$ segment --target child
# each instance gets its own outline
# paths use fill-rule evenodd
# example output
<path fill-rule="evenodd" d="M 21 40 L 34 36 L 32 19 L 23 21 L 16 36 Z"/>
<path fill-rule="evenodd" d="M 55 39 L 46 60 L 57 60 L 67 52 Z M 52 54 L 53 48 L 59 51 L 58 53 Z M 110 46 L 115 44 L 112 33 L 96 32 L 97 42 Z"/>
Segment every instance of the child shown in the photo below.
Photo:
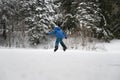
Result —
<path fill-rule="evenodd" d="M 55 26 L 53 30 L 54 31 L 52 31 L 47 34 L 51 35 L 55 35 L 56 37 L 55 47 L 54 52 L 55 52 L 58 50 L 59 42 L 63 48 L 64 52 L 67 48 L 63 41 L 63 38 L 67 39 L 67 37 L 65 33 L 63 31 L 59 26 Z"/>

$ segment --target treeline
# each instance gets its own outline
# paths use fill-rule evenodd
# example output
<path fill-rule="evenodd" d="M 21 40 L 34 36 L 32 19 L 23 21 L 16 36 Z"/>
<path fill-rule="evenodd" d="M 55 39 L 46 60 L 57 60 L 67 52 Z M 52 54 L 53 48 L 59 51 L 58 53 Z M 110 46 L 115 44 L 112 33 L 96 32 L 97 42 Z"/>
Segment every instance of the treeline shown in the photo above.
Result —
<path fill-rule="evenodd" d="M 49 41 L 45 33 L 49 32 L 53 27 L 56 23 L 61 23 L 61 28 L 65 30 L 68 35 L 72 37 L 77 37 L 77 36 L 81 37 L 82 42 L 84 46 L 87 40 L 88 41 L 92 42 L 94 38 L 105 41 L 109 42 L 112 39 L 116 38 L 120 38 L 120 14 L 119 8 L 120 10 L 120 4 L 118 4 L 118 0 L 113 1 L 105 0 L 1 0 L 0 5 L 0 44 L 1 46 L 12 47 L 25 47 L 30 45 L 31 46 L 36 46 L 40 44 L 44 44 L 47 40 Z"/>

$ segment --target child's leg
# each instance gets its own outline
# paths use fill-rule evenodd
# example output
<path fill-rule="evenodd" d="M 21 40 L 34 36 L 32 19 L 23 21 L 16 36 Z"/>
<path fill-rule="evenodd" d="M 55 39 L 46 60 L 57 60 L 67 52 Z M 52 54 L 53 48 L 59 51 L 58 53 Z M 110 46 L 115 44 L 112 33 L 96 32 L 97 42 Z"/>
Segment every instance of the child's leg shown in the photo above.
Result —
<path fill-rule="evenodd" d="M 55 48 L 54 50 L 55 52 L 58 48 L 60 40 L 61 39 L 57 38 L 55 44 Z"/>
<path fill-rule="evenodd" d="M 60 39 L 60 44 L 62 45 L 64 52 L 67 48 L 62 39 Z"/>

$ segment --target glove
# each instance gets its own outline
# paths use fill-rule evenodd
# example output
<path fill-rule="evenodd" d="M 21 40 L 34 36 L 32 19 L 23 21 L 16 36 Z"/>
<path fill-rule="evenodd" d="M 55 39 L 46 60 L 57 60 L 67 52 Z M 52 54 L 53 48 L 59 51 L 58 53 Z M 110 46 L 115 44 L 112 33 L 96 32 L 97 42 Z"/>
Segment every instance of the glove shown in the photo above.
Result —
<path fill-rule="evenodd" d="M 67 37 L 64 38 L 67 39 Z"/>

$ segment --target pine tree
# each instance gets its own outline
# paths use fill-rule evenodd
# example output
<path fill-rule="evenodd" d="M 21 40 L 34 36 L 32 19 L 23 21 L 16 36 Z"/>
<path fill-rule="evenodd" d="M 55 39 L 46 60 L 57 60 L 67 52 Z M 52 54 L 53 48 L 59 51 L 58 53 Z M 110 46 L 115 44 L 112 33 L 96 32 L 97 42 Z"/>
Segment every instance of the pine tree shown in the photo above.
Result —
<path fill-rule="evenodd" d="M 44 2 L 40 0 L 36 0 L 34 4 L 33 2 L 30 8 L 29 6 L 30 13 L 29 17 L 26 18 L 26 22 L 28 25 L 28 29 L 29 29 L 28 33 L 29 37 L 29 42 L 30 40 L 31 45 L 37 45 L 44 42 L 45 40 L 46 42 L 46 37 L 45 33 L 47 33 L 51 27 L 50 23 L 51 19 L 50 13 L 53 13 L 51 12 L 50 11 L 47 6 L 47 2 Z"/>
<path fill-rule="evenodd" d="M 99 3 L 100 5 L 99 1 L 93 0 L 71 0 L 67 1 L 61 0 L 60 3 L 61 1 L 61 5 L 60 7 L 62 12 L 61 12 L 64 17 L 61 19 L 63 20 L 62 24 L 63 28 L 68 30 L 71 33 L 69 34 L 73 33 L 71 34 L 76 34 L 76 32 L 81 33 L 79 34 L 86 36 L 87 38 L 87 34 L 86 35 L 82 33 L 79 32 L 83 32 L 85 33 L 87 32 L 84 32 L 84 28 L 88 33 L 88 30 L 90 34 L 91 32 L 91 37 L 96 37 L 94 38 L 102 39 L 107 41 L 112 35 L 108 29 L 106 27 L 107 24 L 105 16 L 103 14 L 101 9 L 100 8 Z"/>
<path fill-rule="evenodd" d="M 78 24 L 78 21 L 75 17 L 74 15 L 76 14 L 76 9 L 75 9 L 78 4 L 74 2 L 76 1 L 73 0 L 57 0 L 58 3 L 59 1 L 60 6 L 58 7 L 59 9 L 59 13 L 58 17 L 60 18 L 57 18 L 57 22 L 62 24 L 61 25 L 62 28 L 70 33 L 75 31 L 75 30 L 74 26 L 75 28 Z"/>
<path fill-rule="evenodd" d="M 3 43 L 5 44 L 3 45 L 7 45 L 11 46 L 12 42 L 10 39 L 12 33 L 10 32 L 12 32 L 14 27 L 13 22 L 17 21 L 15 19 L 15 13 L 16 15 L 15 9 L 16 5 L 15 2 L 10 0 L 11 1 L 2 0 L 1 3 L 1 7 L 0 5 L 1 13 L 0 15 L 1 19 L 0 17 L 1 21 L 1 26 L 3 26 L 3 35 L 4 39 L 5 39 Z"/>
<path fill-rule="evenodd" d="M 119 36 L 120 32 L 120 13 L 119 8 L 120 10 L 120 4 L 119 0 L 101 0 L 101 4 L 100 8 L 101 8 L 106 19 L 107 23 L 106 29 L 108 29 L 109 30 L 112 35 L 113 33 L 113 37 L 116 38 L 120 39 L 120 34 Z"/>

